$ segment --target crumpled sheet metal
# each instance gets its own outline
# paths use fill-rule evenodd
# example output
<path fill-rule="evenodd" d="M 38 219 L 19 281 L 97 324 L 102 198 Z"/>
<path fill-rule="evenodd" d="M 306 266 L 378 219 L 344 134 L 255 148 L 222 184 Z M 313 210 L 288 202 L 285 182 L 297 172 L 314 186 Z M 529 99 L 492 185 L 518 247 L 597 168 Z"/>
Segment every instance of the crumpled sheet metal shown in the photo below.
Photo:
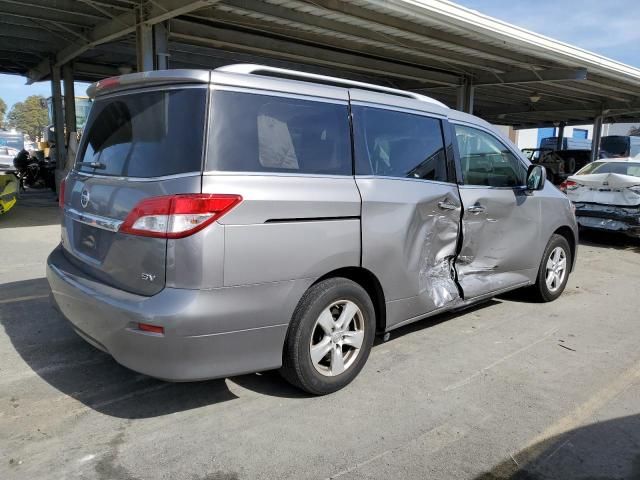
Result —
<path fill-rule="evenodd" d="M 419 272 L 420 291 L 429 291 L 434 304 L 438 308 L 443 306 L 460 300 L 459 292 L 454 280 L 453 273 L 453 257 L 447 257 L 428 267 L 425 265 Z"/>
<path fill-rule="evenodd" d="M 598 203 L 576 203 L 576 217 L 579 224 L 584 227 L 602 229 L 606 230 L 627 232 L 631 231 L 640 233 L 640 206 L 636 207 L 596 204 Z"/>
<path fill-rule="evenodd" d="M 455 275 L 453 265 L 453 261 L 455 254 L 455 240 L 457 236 L 459 225 L 450 217 L 439 214 L 432 214 L 427 225 L 420 253 L 420 265 L 418 275 L 419 291 L 421 295 L 427 292 L 435 307 L 439 308 L 443 306 L 460 300 L 459 290 L 455 282 Z"/>

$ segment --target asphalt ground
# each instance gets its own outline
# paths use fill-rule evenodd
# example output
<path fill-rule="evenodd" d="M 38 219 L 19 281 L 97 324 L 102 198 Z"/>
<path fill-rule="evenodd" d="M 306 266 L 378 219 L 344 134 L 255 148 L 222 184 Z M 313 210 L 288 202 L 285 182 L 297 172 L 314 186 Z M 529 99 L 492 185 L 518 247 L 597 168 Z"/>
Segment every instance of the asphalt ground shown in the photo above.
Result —
<path fill-rule="evenodd" d="M 520 293 L 497 298 L 471 310 L 422 321 L 394 332 L 387 343 L 378 342 L 360 376 L 343 391 L 319 399 L 302 394 L 272 372 L 197 383 L 169 384 L 129 371 L 79 338 L 50 306 L 43 264 L 59 239 L 58 211 L 51 193 L 39 192 L 27 194 L 13 210 L 0 218 L 0 424 L 0 479 L 177 479 L 200 480 L 271 479 L 590 479 L 640 479 L 640 242 L 612 235 L 589 234 L 582 237 L 576 269 L 562 298 L 550 304 L 533 303 Z"/>

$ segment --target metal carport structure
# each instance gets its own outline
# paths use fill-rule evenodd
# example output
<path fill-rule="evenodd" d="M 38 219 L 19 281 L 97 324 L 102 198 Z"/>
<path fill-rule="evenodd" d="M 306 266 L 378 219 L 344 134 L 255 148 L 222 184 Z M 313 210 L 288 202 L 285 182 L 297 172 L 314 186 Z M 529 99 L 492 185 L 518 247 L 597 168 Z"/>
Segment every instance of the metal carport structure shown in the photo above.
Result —
<path fill-rule="evenodd" d="M 65 78 L 65 95 L 73 95 L 71 79 L 91 81 L 122 73 L 159 68 L 213 68 L 234 62 L 251 62 L 337 75 L 425 93 L 455 108 L 472 112 L 493 123 L 523 127 L 596 123 L 596 132 L 603 121 L 634 121 L 640 119 L 640 70 L 497 20 L 443 0 L 24 0 L 0 0 L 0 72 L 26 75 L 30 81 Z"/>

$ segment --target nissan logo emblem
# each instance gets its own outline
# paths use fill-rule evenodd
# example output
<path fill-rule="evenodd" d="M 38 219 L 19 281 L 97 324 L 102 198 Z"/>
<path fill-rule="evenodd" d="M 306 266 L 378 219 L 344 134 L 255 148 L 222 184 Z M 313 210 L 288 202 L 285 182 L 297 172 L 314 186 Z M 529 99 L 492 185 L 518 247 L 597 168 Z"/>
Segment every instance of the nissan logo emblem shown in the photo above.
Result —
<path fill-rule="evenodd" d="M 85 188 L 81 193 L 80 202 L 82 207 L 85 208 L 86 208 L 88 204 L 90 199 L 90 195 L 88 191 Z"/>

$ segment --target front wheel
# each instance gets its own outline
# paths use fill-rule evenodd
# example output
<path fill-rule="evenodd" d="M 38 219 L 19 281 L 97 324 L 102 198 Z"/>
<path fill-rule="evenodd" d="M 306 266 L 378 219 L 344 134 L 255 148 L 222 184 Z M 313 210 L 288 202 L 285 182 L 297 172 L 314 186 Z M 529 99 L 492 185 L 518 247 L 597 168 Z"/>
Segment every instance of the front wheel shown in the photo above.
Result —
<path fill-rule="evenodd" d="M 312 394 L 322 395 L 334 392 L 344 387 L 356 377 L 366 362 L 374 340 L 376 322 L 373 304 L 367 292 L 358 284 L 345 278 L 331 278 L 313 285 L 304 295 L 294 313 L 285 342 L 281 372 L 284 378 L 294 385 Z"/>
<path fill-rule="evenodd" d="M 542 258 L 535 287 L 536 295 L 538 299 L 544 302 L 549 302 L 555 300 L 562 294 L 568 280 L 569 272 L 572 262 L 570 246 L 566 238 L 558 234 L 554 234 L 549 241 Z"/>

